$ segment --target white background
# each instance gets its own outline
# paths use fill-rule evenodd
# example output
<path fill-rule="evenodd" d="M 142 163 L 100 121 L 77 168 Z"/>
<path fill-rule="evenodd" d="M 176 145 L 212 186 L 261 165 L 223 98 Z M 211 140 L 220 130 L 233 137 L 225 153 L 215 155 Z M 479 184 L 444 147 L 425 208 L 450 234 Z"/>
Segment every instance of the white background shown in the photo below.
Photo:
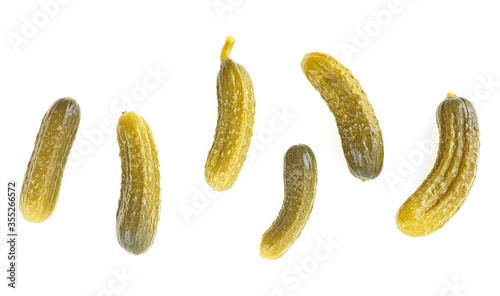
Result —
<path fill-rule="evenodd" d="M 3 1 L 0 5 L 0 41 L 1 179 L 4 195 L 7 179 L 22 181 L 42 116 L 56 99 L 67 96 L 77 99 L 82 109 L 81 124 L 63 180 L 55 213 L 42 225 L 19 221 L 19 290 L 6 289 L 6 243 L 0 244 L 1 295 L 413 295 L 498 295 L 500 271 L 500 200 L 498 190 L 499 147 L 498 122 L 500 83 L 499 5 L 494 1 L 377 0 L 373 1 L 250 1 L 243 0 L 167 1 L 68 1 L 52 6 L 49 17 L 38 1 Z M 433 165 L 437 148 L 435 109 L 449 91 L 473 101 L 479 115 L 482 145 L 477 179 L 464 206 L 444 228 L 425 238 L 410 238 L 399 232 L 394 222 L 397 209 L 423 180 Z M 162 210 L 156 240 L 147 254 L 133 257 L 120 248 L 115 235 L 115 216 L 120 190 L 120 163 L 115 128 L 121 110 L 139 112 L 150 124 L 158 147 L 161 166 Z M 300 62 L 305 53 L 312 51 L 329 52 L 353 72 L 370 99 L 382 127 L 385 145 L 385 164 L 380 177 L 364 184 L 348 173 L 333 115 L 300 70 Z M 228 34 L 236 38 L 231 57 L 247 69 L 254 83 L 257 106 L 251 153 L 234 187 L 225 193 L 213 193 L 204 181 L 204 163 L 213 139 L 217 113 L 215 81 L 219 66 L 219 53 Z M 318 161 L 319 182 L 314 210 L 299 240 L 277 261 L 264 260 L 258 255 L 261 236 L 276 217 L 283 201 L 282 164 L 284 152 L 297 142 L 311 146 Z M 138 98 L 144 80 L 153 69 L 168 73 L 148 82 L 156 84 Z M 0 214 L 2 238 L 6 231 L 6 198 L 1 199 Z M 34 23 L 35 31 L 26 32 L 26 22 Z M 182 210 L 191 209 L 191 215 L 183 214 Z"/>

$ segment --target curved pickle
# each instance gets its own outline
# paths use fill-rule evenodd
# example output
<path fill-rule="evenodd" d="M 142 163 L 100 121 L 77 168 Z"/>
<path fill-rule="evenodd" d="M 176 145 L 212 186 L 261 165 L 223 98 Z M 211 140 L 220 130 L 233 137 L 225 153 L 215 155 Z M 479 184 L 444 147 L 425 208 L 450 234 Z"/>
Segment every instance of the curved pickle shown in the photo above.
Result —
<path fill-rule="evenodd" d="M 218 115 L 217 125 L 213 144 L 209 152 L 205 166 L 205 178 L 209 186 L 214 190 L 221 191 L 230 189 L 238 177 L 241 170 L 247 154 L 253 132 L 253 128 L 255 112 L 255 103 L 253 85 L 249 75 L 244 67 L 232 61 L 229 56 L 235 40 L 230 35 L 226 41 L 221 53 L 221 67 L 217 79 Z"/>
<path fill-rule="evenodd" d="M 382 133 L 373 109 L 358 81 L 352 74 L 350 70 L 346 68 L 330 55 L 323 53 L 313 52 L 305 55 L 302 61 L 301 66 L 305 75 L 327 104 L 330 110 L 334 114 L 341 139 L 344 155 L 351 173 L 362 181 L 374 179 L 380 174 L 383 165 L 384 151 Z"/>
<path fill-rule="evenodd" d="M 135 255 L 147 252 L 153 243 L 156 235 L 160 209 L 160 175 L 157 149 L 149 126 L 141 116 L 133 112 L 125 112 L 120 117 L 117 128 L 117 137 L 120 150 L 121 166 L 122 170 L 121 193 L 116 218 L 116 231 L 119 244 L 128 252 Z"/>
<path fill-rule="evenodd" d="M 306 145 L 301 144 L 292 146 L 286 153 L 284 159 L 284 178 L 285 196 L 282 207 L 278 216 L 271 226 L 263 235 L 260 248 L 260 256 L 266 259 L 276 259 L 281 257 L 299 237 L 305 225 L 308 220 L 313 207 L 317 185 L 317 166 L 315 156 L 312 150 Z"/>
<path fill-rule="evenodd" d="M 65 166 L 79 126 L 80 118 L 80 108 L 76 100 L 69 98 L 62 98 L 55 101 L 46 113 L 42 121 L 35 143 L 34 149 L 27 167 L 20 196 L 19 208 L 25 220 L 30 222 L 39 223 L 43 222 L 49 218 L 55 209 L 57 202 L 62 179 Z"/>
<path fill-rule="evenodd" d="M 440 137 L 437 157 L 433 168 L 425 180 L 400 208 L 396 217 L 397 226 L 401 232 L 414 237 L 428 235 L 444 226 L 459 209 L 467 197 L 475 179 L 476 175 L 480 147 L 478 122 L 477 115 L 472 104 L 467 100 L 449 93 L 447 98 L 437 107 L 437 121 Z"/>

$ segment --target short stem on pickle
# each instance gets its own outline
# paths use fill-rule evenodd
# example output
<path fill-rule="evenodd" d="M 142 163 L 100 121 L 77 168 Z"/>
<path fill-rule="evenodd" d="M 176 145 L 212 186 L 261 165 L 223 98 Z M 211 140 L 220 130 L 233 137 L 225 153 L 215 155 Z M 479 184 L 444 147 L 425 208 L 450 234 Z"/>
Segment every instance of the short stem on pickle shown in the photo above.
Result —
<path fill-rule="evenodd" d="M 230 53 L 234 44 L 235 40 L 232 36 L 228 36 L 226 39 L 226 40 L 221 52 L 221 63 L 225 60 L 229 58 Z"/>

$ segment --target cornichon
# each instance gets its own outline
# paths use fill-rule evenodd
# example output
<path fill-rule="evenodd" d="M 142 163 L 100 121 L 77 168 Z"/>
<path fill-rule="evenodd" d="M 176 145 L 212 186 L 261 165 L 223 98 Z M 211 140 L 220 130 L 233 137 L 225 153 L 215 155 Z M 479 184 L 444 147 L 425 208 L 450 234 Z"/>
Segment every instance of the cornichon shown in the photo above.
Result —
<path fill-rule="evenodd" d="M 266 259 L 275 259 L 280 258 L 299 237 L 309 217 L 313 207 L 317 185 L 317 166 L 315 156 L 312 150 L 306 145 L 301 144 L 290 147 L 286 153 L 284 159 L 284 171 L 283 176 L 284 180 L 285 196 L 283 204 L 278 216 L 271 226 L 263 235 L 260 247 L 260 255 Z"/>
<path fill-rule="evenodd" d="M 158 225 L 160 208 L 160 177 L 158 155 L 157 150 L 150 127 L 141 116 L 133 112 L 125 112 L 120 116 L 117 128 L 117 136 L 120 152 L 122 174 L 121 191 L 116 218 L 116 231 L 119 244 L 128 252 L 135 255 L 142 254 L 149 250 L 154 241 Z"/>
<path fill-rule="evenodd" d="M 205 178 L 209 186 L 215 190 L 221 191 L 230 189 L 236 180 L 241 170 L 247 154 L 253 132 L 253 128 L 255 111 L 255 103 L 253 85 L 250 77 L 244 67 L 236 63 L 229 58 L 230 53 L 234 43 L 234 39 L 229 35 L 221 52 L 221 64 L 217 79 L 218 117 L 214 140 L 213 144 L 208 155 L 205 167 Z"/>
<path fill-rule="evenodd" d="M 19 208 L 25 220 L 36 223 L 41 223 L 50 217 L 56 207 L 65 166 L 79 126 L 80 118 L 80 108 L 76 100 L 69 98 L 61 98 L 54 102 L 45 115 L 43 119 L 35 142 L 35 146 L 28 164 L 24 179 L 20 196 Z"/>
<path fill-rule="evenodd" d="M 330 55 L 323 53 L 313 52 L 305 55 L 301 64 L 302 69 L 305 75 L 327 104 L 330 110 L 334 114 L 341 139 L 344 155 L 351 173 L 362 181 L 374 179 L 380 174 L 383 164 L 384 152 L 382 135 L 381 130 L 373 109 L 358 81 L 347 68 Z"/>
<path fill-rule="evenodd" d="M 475 180 L 479 155 L 479 131 L 477 115 L 472 104 L 467 100 L 449 93 L 447 98 L 437 107 L 437 122 L 440 138 L 437 157 L 433 168 L 424 181 L 399 209 L 396 219 L 398 228 L 404 233 L 414 237 L 427 235 L 443 227 L 459 209 L 467 197 Z"/>

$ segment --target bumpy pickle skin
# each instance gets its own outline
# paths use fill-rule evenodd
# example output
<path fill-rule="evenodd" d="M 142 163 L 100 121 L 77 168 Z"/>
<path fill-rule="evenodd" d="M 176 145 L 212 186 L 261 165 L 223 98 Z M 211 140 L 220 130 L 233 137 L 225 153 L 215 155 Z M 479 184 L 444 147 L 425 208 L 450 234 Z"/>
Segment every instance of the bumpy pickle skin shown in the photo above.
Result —
<path fill-rule="evenodd" d="M 382 134 L 379 124 L 371 104 L 357 79 L 353 76 L 350 70 L 345 67 L 333 57 L 327 54 L 318 52 L 313 52 L 305 55 L 301 64 L 304 74 L 326 103 L 336 119 L 337 126 L 341 139 L 344 155 L 350 172 L 357 178 L 363 181 L 376 178 L 380 173 L 383 165 L 384 149 Z"/>
<path fill-rule="evenodd" d="M 122 174 L 121 191 L 116 218 L 116 233 L 120 246 L 130 254 L 137 255 L 147 252 L 153 243 L 155 238 L 159 220 L 160 206 L 160 175 L 157 148 L 150 127 L 141 116 L 133 112 L 125 112 L 120 116 L 117 128 L 117 136 L 120 154 Z"/>
<path fill-rule="evenodd" d="M 282 207 L 277 218 L 270 227 L 264 234 L 261 241 L 260 250 L 261 257 L 272 260 L 280 258 L 298 238 L 306 224 L 312 211 L 317 187 L 317 167 L 315 155 L 309 147 L 302 144 L 291 146 L 286 153 L 284 159 L 284 169 L 283 176 L 284 180 L 285 196 Z"/>
<path fill-rule="evenodd" d="M 222 191 L 230 189 L 236 181 L 245 161 L 253 132 L 254 119 L 255 113 L 255 104 L 253 84 L 249 75 L 245 68 L 231 60 L 229 56 L 235 40 L 230 35 L 226 40 L 225 44 L 221 52 L 221 66 L 217 78 L 218 118 L 213 144 L 209 152 L 205 166 L 205 178 L 208 185 L 213 189 L 218 191 Z"/>
<path fill-rule="evenodd" d="M 476 112 L 473 106 L 467 99 L 461 98 L 449 93 L 447 98 L 438 106 L 436 114 L 440 140 L 437 157 L 434 166 L 428 176 L 418 188 L 406 201 L 400 208 L 396 216 L 396 223 L 400 231 L 409 236 L 415 237 L 426 236 L 441 228 L 453 217 L 463 204 L 471 189 L 476 176 L 480 145 L 478 120 Z"/>
<path fill-rule="evenodd" d="M 76 100 L 69 98 L 61 98 L 54 102 L 46 113 L 43 119 L 35 142 L 35 146 L 28 164 L 24 179 L 20 196 L 19 208 L 25 220 L 34 223 L 41 223 L 48 219 L 52 214 L 56 207 L 65 166 L 79 126 L 80 118 L 80 108 Z"/>

